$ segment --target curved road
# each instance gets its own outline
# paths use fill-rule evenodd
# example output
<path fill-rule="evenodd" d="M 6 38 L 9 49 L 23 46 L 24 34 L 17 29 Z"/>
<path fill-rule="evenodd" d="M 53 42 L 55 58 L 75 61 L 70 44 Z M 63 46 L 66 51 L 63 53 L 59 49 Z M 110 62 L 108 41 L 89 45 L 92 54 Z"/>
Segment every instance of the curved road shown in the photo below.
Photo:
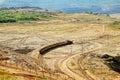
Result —
<path fill-rule="evenodd" d="M 58 61 L 58 66 L 62 72 L 63 72 L 71 77 L 76 80 L 89 80 L 87 79 L 86 79 L 75 73 L 68 68 L 67 63 L 68 61 L 72 59 L 72 58 L 77 56 L 81 54 L 82 53 L 77 53 L 79 54 L 75 54 L 64 58 Z M 87 53 L 89 53 L 97 50 L 101 48 L 102 46 L 102 45 L 97 43 L 99 47 L 96 48 L 88 51 L 85 51 L 84 54 Z M 87 73 L 86 75 L 88 75 Z M 89 76 L 90 76 L 90 75 L 89 74 Z"/>

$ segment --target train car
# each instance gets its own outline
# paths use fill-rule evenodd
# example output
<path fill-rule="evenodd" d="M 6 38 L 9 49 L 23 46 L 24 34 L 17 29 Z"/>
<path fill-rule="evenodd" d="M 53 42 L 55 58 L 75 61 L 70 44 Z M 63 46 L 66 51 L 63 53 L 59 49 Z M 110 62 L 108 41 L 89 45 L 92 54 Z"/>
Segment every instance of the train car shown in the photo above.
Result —
<path fill-rule="evenodd" d="M 62 46 L 69 45 L 73 44 L 73 41 L 67 40 L 66 41 L 60 42 L 50 45 L 47 46 L 42 48 L 39 52 L 39 53 L 43 55 L 47 52 L 55 48 L 61 47 Z"/>

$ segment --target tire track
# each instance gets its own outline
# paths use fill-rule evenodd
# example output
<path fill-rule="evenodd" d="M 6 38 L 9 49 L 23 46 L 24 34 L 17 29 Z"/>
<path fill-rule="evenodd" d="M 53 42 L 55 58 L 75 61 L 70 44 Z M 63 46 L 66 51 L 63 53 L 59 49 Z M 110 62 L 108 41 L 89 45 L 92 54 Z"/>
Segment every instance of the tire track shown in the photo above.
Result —
<path fill-rule="evenodd" d="M 77 53 L 79 54 L 75 54 L 68 57 L 66 57 L 58 61 L 58 66 L 62 72 L 63 72 L 69 76 L 76 80 L 88 80 L 91 78 L 92 80 L 91 76 L 89 77 L 87 77 L 87 79 L 84 78 L 86 77 L 82 77 L 77 74 L 69 69 L 67 65 L 67 62 L 72 59 L 72 58 L 77 56 L 81 54 L 82 53 Z M 101 44 L 97 44 L 100 46 L 96 48 L 85 52 L 82 54 L 86 54 L 97 50 L 101 48 L 103 46 Z M 84 73 L 84 75 L 88 75 L 85 73 Z M 83 70 L 80 71 L 84 72 Z"/>

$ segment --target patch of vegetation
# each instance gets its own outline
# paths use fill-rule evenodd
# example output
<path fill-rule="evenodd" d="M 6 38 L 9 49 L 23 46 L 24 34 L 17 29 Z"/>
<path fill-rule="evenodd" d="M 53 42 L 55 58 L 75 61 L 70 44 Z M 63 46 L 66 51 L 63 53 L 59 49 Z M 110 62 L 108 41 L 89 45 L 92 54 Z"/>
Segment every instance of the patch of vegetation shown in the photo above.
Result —
<path fill-rule="evenodd" d="M 0 67 L 0 71 L 5 71 L 5 69 L 1 69 Z"/>
<path fill-rule="evenodd" d="M 106 77 L 102 77 L 104 78 L 101 80 L 107 80 Z"/>
<path fill-rule="evenodd" d="M 18 78 L 16 76 L 8 75 L 0 75 L 0 80 L 16 80 Z"/>
<path fill-rule="evenodd" d="M 74 66 L 75 66 L 75 63 L 71 62 L 71 65 Z"/>
<path fill-rule="evenodd" d="M 48 14 L 44 14 L 37 12 L 31 12 L 21 11 L 23 12 L 16 11 L 2 10 L 0 10 L 0 23 L 10 23 L 22 21 L 35 21 L 44 19 L 48 19 L 48 18 L 52 17 L 52 16 Z"/>
<path fill-rule="evenodd" d="M 120 30 L 120 22 L 118 21 L 113 21 L 113 22 L 108 24 L 108 28 L 109 27 L 115 30 Z"/>
<path fill-rule="evenodd" d="M 44 77 L 42 78 L 36 77 L 35 80 L 50 80 L 46 77 Z"/>
<path fill-rule="evenodd" d="M 45 77 L 40 80 L 49 80 Z"/>
<path fill-rule="evenodd" d="M 88 14 L 98 15 L 99 13 L 88 12 L 84 12 Z"/>

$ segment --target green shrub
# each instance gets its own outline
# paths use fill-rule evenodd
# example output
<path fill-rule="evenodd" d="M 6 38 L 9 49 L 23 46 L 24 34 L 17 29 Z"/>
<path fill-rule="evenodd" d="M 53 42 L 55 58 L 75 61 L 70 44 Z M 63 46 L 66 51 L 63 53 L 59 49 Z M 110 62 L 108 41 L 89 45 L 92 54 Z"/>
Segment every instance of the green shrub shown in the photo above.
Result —
<path fill-rule="evenodd" d="M 0 19 L 0 23 L 12 23 L 17 21 L 13 19 Z"/>
<path fill-rule="evenodd" d="M 1 10 L 0 11 L 0 23 L 10 23 L 22 21 L 35 21 L 43 19 L 46 19 L 52 17 L 51 15 L 39 13 L 40 12 L 24 12 L 26 11 L 23 12 L 15 11 Z"/>
<path fill-rule="evenodd" d="M 115 21 L 111 24 L 115 25 L 119 25 L 120 23 L 119 21 Z"/>
<path fill-rule="evenodd" d="M 115 30 L 120 30 L 120 22 L 118 21 L 113 21 L 113 22 L 108 24 L 109 27 Z"/>

